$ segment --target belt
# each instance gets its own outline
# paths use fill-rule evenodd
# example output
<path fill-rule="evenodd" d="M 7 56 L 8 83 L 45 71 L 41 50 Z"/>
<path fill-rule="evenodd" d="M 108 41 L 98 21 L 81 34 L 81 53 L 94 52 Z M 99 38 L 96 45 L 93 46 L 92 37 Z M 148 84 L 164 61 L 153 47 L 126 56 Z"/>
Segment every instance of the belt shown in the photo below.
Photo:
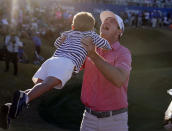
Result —
<path fill-rule="evenodd" d="M 87 107 L 85 107 L 86 111 L 91 114 L 97 117 L 98 118 L 103 118 L 108 117 L 122 113 L 129 111 L 128 110 L 128 108 L 122 108 L 118 110 L 107 111 L 105 112 L 94 111 Z"/>

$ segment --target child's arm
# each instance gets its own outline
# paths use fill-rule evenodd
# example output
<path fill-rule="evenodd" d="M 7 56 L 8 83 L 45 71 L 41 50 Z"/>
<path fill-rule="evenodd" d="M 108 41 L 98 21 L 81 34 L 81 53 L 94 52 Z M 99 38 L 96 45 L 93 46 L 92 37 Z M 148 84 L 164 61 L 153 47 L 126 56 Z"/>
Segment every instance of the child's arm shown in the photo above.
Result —
<path fill-rule="evenodd" d="M 108 49 L 112 49 L 108 41 L 101 37 L 99 36 L 101 35 L 99 35 L 94 32 L 92 34 L 93 43 L 99 48 Z"/>
<path fill-rule="evenodd" d="M 54 43 L 54 45 L 57 49 L 58 48 L 60 47 L 63 42 L 64 44 L 64 42 L 66 39 L 66 35 L 63 34 L 59 37 L 58 37 Z"/>

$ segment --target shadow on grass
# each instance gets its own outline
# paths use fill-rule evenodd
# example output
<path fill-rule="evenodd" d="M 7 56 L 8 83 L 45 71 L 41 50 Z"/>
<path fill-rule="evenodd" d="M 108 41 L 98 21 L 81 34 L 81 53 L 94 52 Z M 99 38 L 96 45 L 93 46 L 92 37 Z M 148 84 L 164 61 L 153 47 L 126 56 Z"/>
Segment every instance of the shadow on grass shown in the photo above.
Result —
<path fill-rule="evenodd" d="M 82 115 L 84 110 L 84 107 L 80 100 L 81 87 L 82 87 L 80 79 L 79 81 L 75 78 L 73 79 L 78 82 L 74 83 L 72 81 L 74 80 L 69 81 L 69 83 L 61 90 L 54 90 L 54 94 L 53 96 L 47 96 L 41 103 L 39 107 L 40 116 L 48 122 L 58 126 L 59 127 L 76 131 L 77 130 L 79 130 L 80 124 L 82 119 Z M 73 84 L 73 85 L 71 84 L 72 82 Z M 57 92 L 59 93 L 55 93 L 55 92 Z"/>

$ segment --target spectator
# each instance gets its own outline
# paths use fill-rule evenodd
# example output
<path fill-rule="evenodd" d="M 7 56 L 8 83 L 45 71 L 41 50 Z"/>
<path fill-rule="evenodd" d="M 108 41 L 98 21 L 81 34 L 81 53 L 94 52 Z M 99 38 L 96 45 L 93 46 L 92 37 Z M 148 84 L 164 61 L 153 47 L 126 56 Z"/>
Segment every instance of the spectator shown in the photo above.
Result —
<path fill-rule="evenodd" d="M 34 56 L 35 60 L 34 58 L 34 64 L 40 64 L 40 62 L 42 62 L 44 60 L 43 57 L 40 56 L 42 42 L 40 37 L 39 34 L 39 33 L 32 31 L 32 35 L 31 33 L 32 37 L 31 35 L 32 39 L 32 40 L 34 44 L 35 49 L 34 52 Z"/>
<path fill-rule="evenodd" d="M 151 24 L 154 29 L 157 25 L 157 20 L 156 11 L 154 10 L 151 15 L 151 17 L 152 15 Z"/>
<path fill-rule="evenodd" d="M 5 37 L 7 32 L 7 28 L 9 27 L 2 25 L 1 25 L 0 29 L 1 27 L 0 34 L 0 60 L 5 60 L 5 58 L 7 50 L 5 44 Z"/>
<path fill-rule="evenodd" d="M 168 18 L 166 14 L 164 14 L 163 21 L 163 25 L 166 27 L 170 24 L 168 20 Z"/>
<path fill-rule="evenodd" d="M 142 26 L 142 22 L 143 24 L 142 19 L 143 18 L 142 15 L 143 15 L 142 11 L 139 11 L 138 15 L 137 26 L 138 27 Z"/>
<path fill-rule="evenodd" d="M 149 25 L 150 13 L 149 11 L 145 11 L 144 14 L 145 19 L 144 17 L 145 20 L 145 25 L 148 26 Z"/>
<path fill-rule="evenodd" d="M 22 43 L 17 35 L 16 31 L 12 30 L 11 29 L 9 33 L 10 33 L 7 37 L 6 35 L 5 42 L 5 43 L 7 50 L 6 58 L 5 63 L 5 72 L 8 72 L 9 70 L 9 65 L 10 61 L 12 61 L 14 69 L 14 73 L 12 73 L 16 76 L 18 73 L 18 55 L 19 47 L 22 47 Z"/>
<path fill-rule="evenodd" d="M 7 25 L 9 24 L 7 18 L 4 18 L 1 20 L 2 24 Z"/>
<path fill-rule="evenodd" d="M 39 55 L 41 51 L 41 47 L 42 43 L 40 36 L 39 38 L 39 33 L 33 32 L 32 33 L 32 40 L 35 46 L 35 50 L 38 54 Z"/>
<path fill-rule="evenodd" d="M 157 23 L 158 27 L 162 27 L 163 26 L 163 22 L 162 13 L 159 9 L 157 12 L 157 16 L 158 20 Z"/>
<path fill-rule="evenodd" d="M 23 46 L 20 46 L 19 49 L 18 54 L 19 62 L 22 63 L 28 63 L 29 61 L 27 56 L 24 51 L 24 44 L 22 43 Z"/>

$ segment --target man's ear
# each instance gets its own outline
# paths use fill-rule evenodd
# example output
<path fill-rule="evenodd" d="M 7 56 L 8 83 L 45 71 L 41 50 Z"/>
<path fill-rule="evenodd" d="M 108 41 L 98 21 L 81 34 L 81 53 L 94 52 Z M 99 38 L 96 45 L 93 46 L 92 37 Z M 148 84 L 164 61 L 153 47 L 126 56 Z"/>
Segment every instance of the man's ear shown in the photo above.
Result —
<path fill-rule="evenodd" d="M 119 33 L 122 34 L 124 32 L 120 29 L 119 28 Z"/>
<path fill-rule="evenodd" d="M 71 24 L 71 29 L 74 30 L 75 29 L 73 24 L 72 26 Z"/>
<path fill-rule="evenodd" d="M 118 31 L 119 36 L 121 36 L 121 35 L 123 32 L 120 28 Z"/>

